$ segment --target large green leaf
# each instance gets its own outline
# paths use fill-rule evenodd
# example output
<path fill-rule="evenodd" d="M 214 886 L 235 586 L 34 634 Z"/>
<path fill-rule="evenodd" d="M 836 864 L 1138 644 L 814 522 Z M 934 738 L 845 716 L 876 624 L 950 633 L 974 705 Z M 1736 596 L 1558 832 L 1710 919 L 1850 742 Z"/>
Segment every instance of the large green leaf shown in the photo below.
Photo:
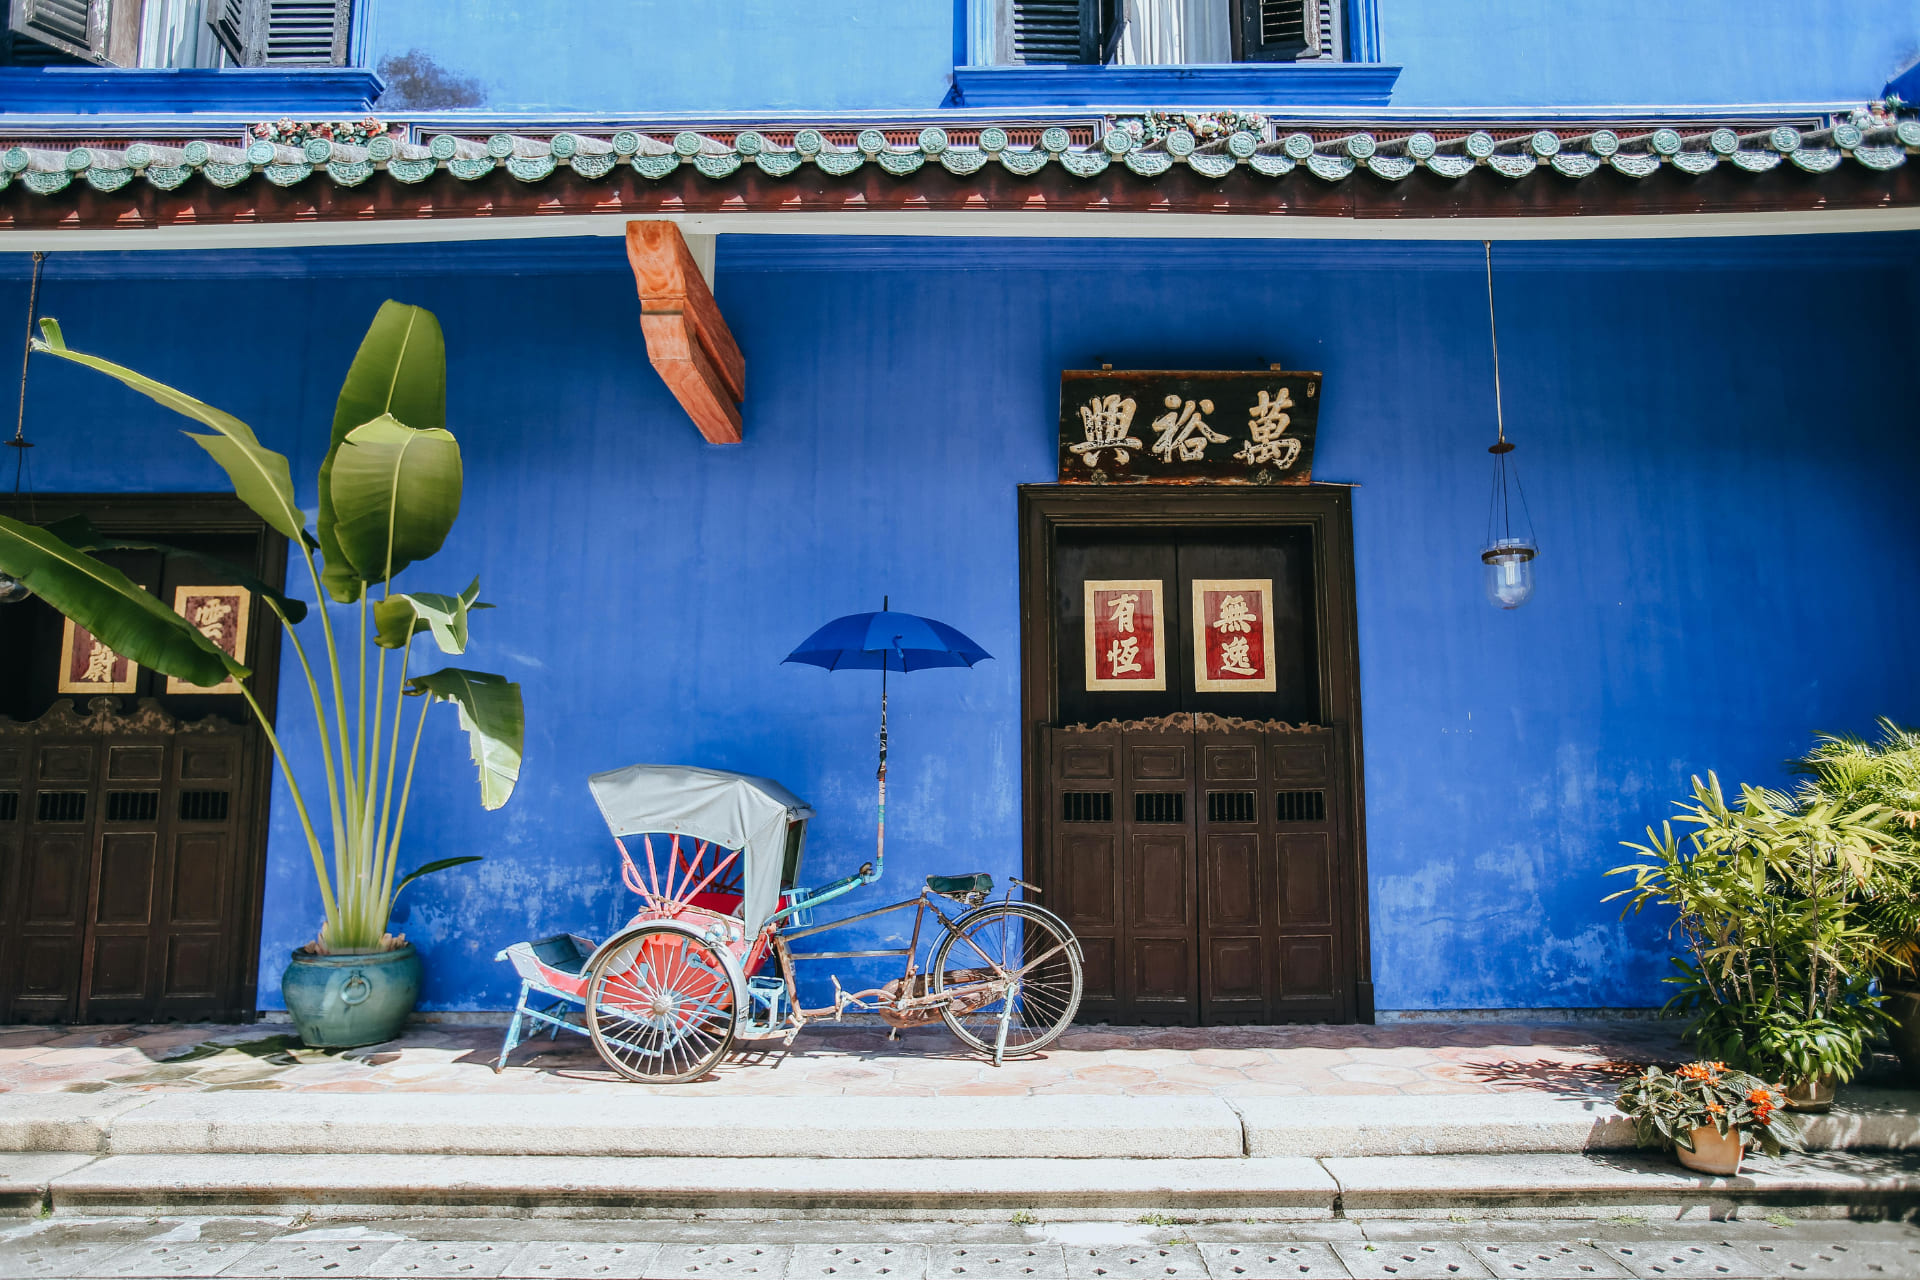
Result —
<path fill-rule="evenodd" d="M 199 551 L 158 542 L 115 537 L 101 532 L 85 515 L 75 515 L 47 524 L 44 528 L 79 551 L 95 551 L 104 549 L 148 550 L 192 560 L 256 594 L 268 597 L 275 601 L 289 622 L 298 623 L 305 618 L 308 608 L 305 602 L 286 595 L 230 561 Z"/>
<path fill-rule="evenodd" d="M 434 593 L 392 593 L 374 605 L 376 643 L 388 649 L 404 648 L 414 635 L 430 629 L 441 651 L 452 654 L 464 653 L 468 638 L 468 616 L 471 610 L 492 608 L 489 604 L 478 602 L 479 582 L 477 577 L 467 590 L 457 596 Z"/>
<path fill-rule="evenodd" d="M 466 855 L 439 859 L 422 865 L 399 880 L 393 891 L 393 898 L 397 900 L 402 890 L 414 881 L 424 876 L 454 867 L 484 860 L 481 855 Z"/>
<path fill-rule="evenodd" d="M 45 340 L 33 340 L 33 349 L 103 372 L 160 404 L 211 427 L 217 435 L 185 433 L 209 453 L 228 474 L 237 496 L 269 525 L 290 539 L 307 539 L 303 515 L 295 501 L 287 457 L 262 446 L 248 426 L 236 418 L 175 389 L 118 364 L 67 348 L 58 322 L 47 317 L 40 321 Z"/>
<path fill-rule="evenodd" d="M 344 604 L 357 600 L 363 588 L 363 579 L 344 554 L 335 533 L 336 514 L 330 489 L 335 458 L 348 434 L 362 424 L 387 413 L 415 429 L 445 429 L 445 368 L 443 336 L 436 316 L 423 308 L 389 300 L 383 303 L 362 341 L 337 399 L 329 447 L 320 469 L 317 531 L 324 560 L 322 580 L 330 594 Z"/>
<path fill-rule="evenodd" d="M 517 783 L 524 741 L 524 713 L 520 686 L 498 675 L 448 668 L 408 680 L 408 691 L 457 704 L 461 722 L 469 734 L 472 757 L 478 767 L 484 809 L 493 810 L 505 804 Z"/>
<path fill-rule="evenodd" d="M 384 582 L 414 561 L 428 558 L 440 549 L 457 516 L 463 487 L 460 450 L 453 436 L 442 428 L 416 429 L 389 415 L 382 415 L 349 431 L 334 459 L 329 485 L 333 509 L 333 534 L 344 557 L 365 584 Z"/>
<path fill-rule="evenodd" d="M 230 675 L 244 679 L 251 671 L 222 652 L 197 629 L 113 568 L 83 553 L 48 531 L 0 515 L 0 570 L 22 581 L 47 604 L 91 633 L 98 641 L 141 666 L 206 687 L 220 684 Z"/>

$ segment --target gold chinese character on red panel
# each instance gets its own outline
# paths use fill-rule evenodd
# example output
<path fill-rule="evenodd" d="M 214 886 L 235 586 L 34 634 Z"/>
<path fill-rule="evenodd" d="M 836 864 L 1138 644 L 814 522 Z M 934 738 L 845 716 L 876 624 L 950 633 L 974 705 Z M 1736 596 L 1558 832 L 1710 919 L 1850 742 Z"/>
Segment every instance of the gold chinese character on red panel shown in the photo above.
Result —
<path fill-rule="evenodd" d="M 1087 580 L 1084 585 L 1085 667 L 1087 691 L 1160 691 L 1166 689 L 1162 584 L 1160 580 Z"/>
<path fill-rule="evenodd" d="M 1192 585 L 1195 686 L 1197 692 L 1275 692 L 1274 643 L 1271 621 L 1273 591 L 1271 579 L 1195 580 Z"/>
<path fill-rule="evenodd" d="M 198 630 L 217 648 L 238 661 L 245 663 L 251 594 L 246 588 L 235 585 L 183 586 L 176 587 L 174 609 Z M 231 677 L 212 687 L 203 687 L 169 676 L 165 690 L 170 694 L 236 694 L 241 691 L 238 682 Z"/>
<path fill-rule="evenodd" d="M 63 618 L 63 632 L 57 692 L 85 694 L 121 694 L 136 692 L 139 667 L 129 659 L 117 653 L 69 618 Z"/>

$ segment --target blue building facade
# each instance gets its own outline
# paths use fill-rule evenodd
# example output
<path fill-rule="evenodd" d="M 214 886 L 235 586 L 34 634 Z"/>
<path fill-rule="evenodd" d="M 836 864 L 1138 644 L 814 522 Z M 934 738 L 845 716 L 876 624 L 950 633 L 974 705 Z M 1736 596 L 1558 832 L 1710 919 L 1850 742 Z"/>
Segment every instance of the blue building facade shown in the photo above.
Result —
<path fill-rule="evenodd" d="M 1304 369 L 1323 374 L 1312 478 L 1350 489 L 1360 717 L 1363 967 L 1377 1012 L 1657 1005 L 1669 949 L 1658 919 L 1618 920 L 1602 874 L 1698 773 L 1775 785 L 1811 735 L 1919 713 L 1911 397 L 1883 354 L 1913 348 L 1920 209 L 1907 173 L 1920 128 L 1874 100 L 1920 48 L 1920 15 L 1903 3 L 1855 5 L 1842 25 L 1810 3 L 1669 7 L 1619 0 L 1555 7 L 1380 1 L 1322 9 L 1325 48 L 1270 62 L 1021 63 L 1006 51 L 1019 4 L 632 5 L 583 15 L 553 4 L 361 2 L 341 43 L 361 69 L 0 68 L 9 96 L 4 290 L 24 307 L 32 250 L 49 251 L 37 301 L 76 346 L 129 364 L 236 413 L 311 483 L 342 370 L 382 298 L 430 307 L 447 332 L 449 424 L 465 451 L 465 513 L 445 551 L 401 582 L 451 592 L 476 575 L 497 610 L 477 617 L 471 663 L 521 682 L 528 716 L 524 772 L 508 807 L 481 812 L 457 727 L 432 724 L 414 807 L 418 856 L 484 856 L 414 887 L 401 928 L 427 956 L 426 1011 L 504 1009 L 518 985 L 493 954 L 512 941 L 567 929 L 604 937 L 634 909 L 583 779 L 633 761 L 696 764 L 776 777 L 815 805 L 809 877 L 843 875 L 871 855 L 876 679 L 780 663 L 816 624 L 880 602 L 954 623 L 995 655 L 972 669 L 915 672 L 893 684 L 887 889 L 939 872 L 1032 873 L 1035 828 L 1017 494 L 1058 477 L 1062 369 Z M 222 478 L 163 410 L 82 369 L 39 361 L 25 400 L 35 488 L 69 495 L 210 491 Z M 747 365 L 741 444 L 708 443 L 649 363 L 620 230 L 640 217 L 671 218 L 711 261 L 712 291 Z M 1512 613 L 1488 606 L 1480 564 L 1495 408 L 1483 240 L 1491 240 L 1505 413 L 1540 546 L 1536 597 Z M 277 973 L 318 925 L 319 900 L 292 808 L 277 789 L 261 863 L 258 1008 L 278 1008 Z M 384 147 L 260 145 L 254 122 L 335 118 L 356 99 L 395 128 Z M 280 726 L 296 757 L 318 766 L 300 675 L 282 665 Z M 848 945 L 887 945 L 897 922 L 878 921 Z M 1190 4 L 1165 21 L 1197 42 Z"/>

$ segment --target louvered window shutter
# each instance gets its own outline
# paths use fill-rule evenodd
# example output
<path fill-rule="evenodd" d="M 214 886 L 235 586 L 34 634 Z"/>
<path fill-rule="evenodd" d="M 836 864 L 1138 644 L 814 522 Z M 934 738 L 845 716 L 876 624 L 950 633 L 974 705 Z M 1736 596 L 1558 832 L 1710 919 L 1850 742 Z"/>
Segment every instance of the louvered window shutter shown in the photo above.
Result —
<path fill-rule="evenodd" d="M 1342 0 L 1239 0 L 1242 61 L 1339 61 L 1344 59 L 1344 42 L 1342 38 Z"/>
<path fill-rule="evenodd" d="M 1012 53 L 1014 62 L 1026 65 L 1077 64 L 1101 61 L 1102 47 L 1100 18 L 1103 10 L 1115 8 L 1111 0 L 1012 0 Z"/>
<path fill-rule="evenodd" d="M 97 64 L 108 64 L 109 0 L 11 0 L 8 28 L 16 38 L 23 37 L 66 54 Z"/>
<path fill-rule="evenodd" d="M 214 0 L 209 25 L 231 59 L 240 66 L 346 65 L 352 12 L 352 0 Z"/>

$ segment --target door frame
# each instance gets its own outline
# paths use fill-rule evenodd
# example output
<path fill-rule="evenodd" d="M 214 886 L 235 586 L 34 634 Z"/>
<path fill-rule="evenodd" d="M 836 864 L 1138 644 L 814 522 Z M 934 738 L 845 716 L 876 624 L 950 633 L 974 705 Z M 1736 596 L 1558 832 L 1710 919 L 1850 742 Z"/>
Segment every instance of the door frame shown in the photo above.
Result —
<path fill-rule="evenodd" d="M 1061 528 L 1126 529 L 1306 526 L 1313 535 L 1316 633 L 1320 654 L 1319 687 L 1322 722 L 1337 731 L 1348 746 L 1338 766 L 1351 805 L 1350 856 L 1339 860 L 1339 887 L 1344 897 L 1348 971 L 1355 975 L 1355 1021 L 1375 1022 L 1369 919 L 1359 665 L 1350 488 L 1336 485 L 1266 486 L 1201 486 L 1031 484 L 1018 486 L 1021 641 L 1022 805 L 1023 877 L 1049 891 L 1052 873 L 1041 847 L 1042 807 L 1047 786 L 1041 729 L 1057 720 L 1059 704 L 1053 612 L 1052 549 Z"/>
<path fill-rule="evenodd" d="M 232 493 L 59 493 L 0 496 L 0 514 L 39 525 L 83 514 L 104 534 L 162 539 L 180 535 L 241 535 L 255 538 L 254 556 L 240 565 L 275 590 L 284 589 L 288 541 Z M 237 1022 L 252 1022 L 258 1014 L 258 974 L 274 762 L 270 747 L 262 739 L 247 784 L 255 798 L 249 820 L 239 833 L 244 855 L 237 859 L 235 938 L 225 984 L 231 1003 L 221 1016 Z M 268 612 L 258 599 L 250 631 L 254 675 L 251 686 L 269 721 L 277 723 L 277 693 L 281 651 L 280 626 L 268 624 Z M 243 703 L 225 715 L 241 725 L 250 722 L 250 710 Z M 83 711 L 80 695 L 66 695 Z"/>

